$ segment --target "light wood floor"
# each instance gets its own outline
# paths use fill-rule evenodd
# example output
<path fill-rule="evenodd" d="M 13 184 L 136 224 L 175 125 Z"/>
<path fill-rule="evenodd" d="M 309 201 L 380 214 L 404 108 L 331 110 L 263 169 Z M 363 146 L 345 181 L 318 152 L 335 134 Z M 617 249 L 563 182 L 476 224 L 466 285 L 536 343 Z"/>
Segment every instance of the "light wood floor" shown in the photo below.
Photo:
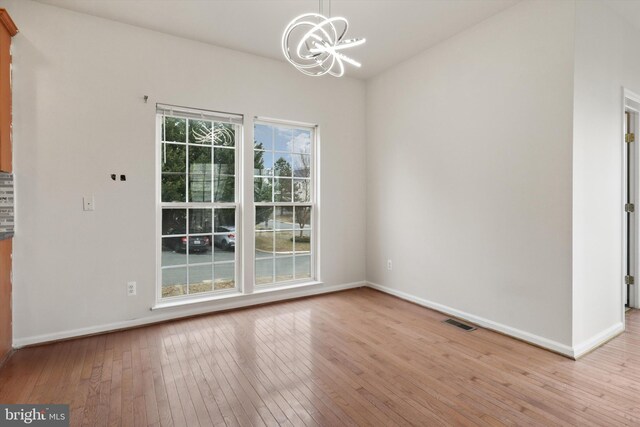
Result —
<path fill-rule="evenodd" d="M 439 322 L 446 316 L 369 289 L 357 290 L 195 318 L 17 351 L 0 371 L 0 403 L 70 403 L 72 425 L 244 425 L 423 425 L 568 425 L 591 426 L 640 425 L 640 311 L 627 313 L 628 332 L 577 362 L 486 330 L 464 332 Z"/>

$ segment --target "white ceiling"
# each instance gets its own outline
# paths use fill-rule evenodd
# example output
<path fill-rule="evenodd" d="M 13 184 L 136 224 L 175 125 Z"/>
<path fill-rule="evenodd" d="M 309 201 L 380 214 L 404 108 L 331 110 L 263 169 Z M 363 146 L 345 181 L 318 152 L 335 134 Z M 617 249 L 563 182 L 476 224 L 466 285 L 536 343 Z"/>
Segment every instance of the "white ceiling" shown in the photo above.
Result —
<path fill-rule="evenodd" d="M 318 10 L 318 0 L 36 0 L 41 2 L 166 33 L 254 54 L 284 60 L 280 48 L 281 33 L 290 20 L 300 14 Z M 347 75 L 360 78 L 368 78 L 463 30 L 476 24 L 518 2 L 520 0 L 334 0 L 331 4 L 331 16 L 344 16 L 351 22 L 347 37 L 366 37 L 367 43 L 350 51 L 350 56 L 363 63 L 361 70 L 348 66 Z"/>

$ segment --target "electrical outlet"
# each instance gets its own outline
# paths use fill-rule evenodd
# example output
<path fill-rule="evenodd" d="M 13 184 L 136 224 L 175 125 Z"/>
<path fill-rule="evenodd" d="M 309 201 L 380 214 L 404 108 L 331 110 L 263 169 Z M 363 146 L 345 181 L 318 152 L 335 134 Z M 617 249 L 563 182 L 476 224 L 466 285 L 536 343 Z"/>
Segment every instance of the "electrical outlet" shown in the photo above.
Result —
<path fill-rule="evenodd" d="M 83 196 L 83 210 L 86 211 L 94 211 L 95 209 L 95 204 L 94 197 L 95 196 L 92 195 L 88 196 Z"/>
<path fill-rule="evenodd" d="M 387 270 L 391 271 L 393 266 L 392 265 L 392 261 L 393 260 L 389 259 L 387 261 Z"/>
<path fill-rule="evenodd" d="M 136 282 L 134 281 L 130 282 L 127 282 L 127 292 L 128 296 L 135 296 L 137 292 L 136 289 Z"/>

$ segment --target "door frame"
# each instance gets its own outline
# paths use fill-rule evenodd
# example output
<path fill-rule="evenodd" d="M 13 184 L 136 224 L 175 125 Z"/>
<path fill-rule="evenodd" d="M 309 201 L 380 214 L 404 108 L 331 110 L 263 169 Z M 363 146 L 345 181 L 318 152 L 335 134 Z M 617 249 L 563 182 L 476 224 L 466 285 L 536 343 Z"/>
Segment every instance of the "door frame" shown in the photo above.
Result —
<path fill-rule="evenodd" d="M 631 200 L 636 206 L 635 213 L 632 217 L 630 231 L 634 233 L 635 239 L 631 242 L 633 249 L 630 259 L 630 270 L 635 279 L 633 290 L 628 299 L 630 308 L 640 308 L 640 294 L 638 290 L 640 278 L 638 271 L 640 264 L 639 236 L 640 226 L 639 216 L 640 202 L 638 188 L 640 184 L 640 175 L 638 170 L 640 165 L 640 151 L 637 147 L 639 134 L 638 126 L 640 121 L 640 95 L 623 88 L 623 96 L 621 120 L 622 166 L 622 202 L 621 206 L 622 222 L 622 248 L 623 252 L 622 263 L 622 311 L 625 312 L 627 301 L 627 286 L 624 279 L 627 274 L 627 261 L 628 257 L 627 242 L 628 238 L 627 215 L 624 206 L 627 201 L 627 176 L 628 172 L 627 144 L 625 140 L 626 124 L 626 113 L 628 112 L 635 117 L 631 121 L 632 131 L 636 136 L 636 141 L 632 143 L 631 155 L 634 156 L 631 160 L 632 167 L 630 179 L 635 185 L 630 186 Z M 623 313 L 623 322 L 625 317 Z"/>
<path fill-rule="evenodd" d="M 11 39 L 19 31 L 5 8 L 0 8 L 0 170 L 7 172 L 12 172 L 12 132 L 11 128 L 12 118 L 11 64 Z M 0 240 L 0 365 L 8 358 L 11 353 L 13 345 L 12 284 L 12 238 Z"/>

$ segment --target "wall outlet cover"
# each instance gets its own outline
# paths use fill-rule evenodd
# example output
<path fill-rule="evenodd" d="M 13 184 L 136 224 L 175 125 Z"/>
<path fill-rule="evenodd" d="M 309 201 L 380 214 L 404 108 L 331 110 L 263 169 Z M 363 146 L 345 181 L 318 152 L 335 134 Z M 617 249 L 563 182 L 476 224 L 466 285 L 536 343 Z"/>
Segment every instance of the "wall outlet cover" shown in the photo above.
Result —
<path fill-rule="evenodd" d="M 137 290 L 136 288 L 137 286 L 135 281 L 130 281 L 132 282 L 127 282 L 127 295 L 130 296 L 134 296 L 137 294 Z"/>

